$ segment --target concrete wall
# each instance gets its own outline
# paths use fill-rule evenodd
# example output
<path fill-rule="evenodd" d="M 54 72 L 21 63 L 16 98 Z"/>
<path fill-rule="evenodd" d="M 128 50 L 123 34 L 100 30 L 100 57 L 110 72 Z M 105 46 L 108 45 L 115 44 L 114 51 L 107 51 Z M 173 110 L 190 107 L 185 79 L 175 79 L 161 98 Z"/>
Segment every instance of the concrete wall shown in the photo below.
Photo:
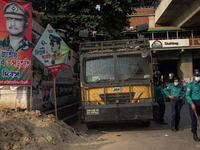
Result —
<path fill-rule="evenodd" d="M 155 22 L 157 22 L 165 11 L 172 1 L 173 0 L 162 0 L 158 7 L 157 8 L 155 12 Z"/>
<path fill-rule="evenodd" d="M 193 58 L 192 53 L 191 51 L 187 51 L 183 53 L 182 53 L 178 62 L 177 66 L 178 72 L 177 70 L 178 76 L 181 80 L 185 80 L 188 84 L 191 80 L 192 82 L 193 70 Z"/>
<path fill-rule="evenodd" d="M 27 96 L 28 87 L 20 86 L 22 87 L 16 86 L 4 86 L 6 87 L 1 86 L 0 93 L 0 109 L 7 108 L 16 109 L 17 107 L 21 107 L 23 109 L 27 108 L 27 98 L 28 94 Z"/>

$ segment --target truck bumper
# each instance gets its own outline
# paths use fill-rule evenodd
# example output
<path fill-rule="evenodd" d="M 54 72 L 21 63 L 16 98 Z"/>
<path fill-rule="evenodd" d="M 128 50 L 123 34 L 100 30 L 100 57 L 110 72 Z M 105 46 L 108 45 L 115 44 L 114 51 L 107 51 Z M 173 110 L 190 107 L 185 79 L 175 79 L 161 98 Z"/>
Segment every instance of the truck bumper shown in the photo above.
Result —
<path fill-rule="evenodd" d="M 118 105 L 114 104 L 108 105 L 93 105 L 81 107 L 79 109 L 79 118 L 81 122 L 90 123 L 105 123 L 120 122 L 139 121 L 146 121 L 155 120 L 159 118 L 159 105 L 156 103 L 134 103 L 132 104 L 122 104 Z"/>

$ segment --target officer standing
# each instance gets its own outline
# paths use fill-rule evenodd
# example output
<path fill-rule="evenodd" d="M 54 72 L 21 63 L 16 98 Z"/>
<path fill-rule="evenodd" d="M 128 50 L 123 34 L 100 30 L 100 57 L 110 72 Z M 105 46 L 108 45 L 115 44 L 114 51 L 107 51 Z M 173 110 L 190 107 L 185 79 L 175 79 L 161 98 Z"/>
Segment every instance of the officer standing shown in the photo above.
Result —
<path fill-rule="evenodd" d="M 183 130 L 183 129 L 179 127 L 180 119 L 180 114 L 182 106 L 186 103 L 182 100 L 185 95 L 185 93 L 182 96 L 182 91 L 185 92 L 184 88 L 182 84 L 181 86 L 179 83 L 179 78 L 174 78 L 174 83 L 169 85 L 168 87 L 164 89 L 164 93 L 167 94 L 165 95 L 171 99 L 170 101 L 171 107 L 171 129 L 174 133 L 175 132 L 179 130 Z"/>
<path fill-rule="evenodd" d="M 25 33 L 25 29 L 27 29 L 29 25 L 28 21 L 27 20 L 30 16 L 28 12 L 22 6 L 17 3 L 14 3 L 13 2 L 6 4 L 4 7 L 4 15 L 6 18 L 6 27 L 9 34 L 8 36 L 3 39 L 0 40 L 0 46 L 7 50 L 10 49 L 15 50 L 13 51 L 18 52 L 26 50 L 32 47 L 30 46 L 32 45 L 30 41 L 28 41 L 24 35 Z"/>
<path fill-rule="evenodd" d="M 197 135 L 197 119 L 195 114 L 195 110 L 199 116 L 200 114 L 200 84 L 199 86 L 200 78 L 200 74 L 197 70 L 197 72 L 194 72 L 193 77 L 194 80 L 189 83 L 187 87 L 186 96 L 186 98 L 189 104 L 189 109 L 191 120 L 192 120 L 191 125 L 191 131 L 193 134 L 193 139 L 196 141 L 200 141 L 200 140 Z"/>
<path fill-rule="evenodd" d="M 156 81 L 156 85 L 155 89 L 156 93 L 157 101 L 159 105 L 160 111 L 160 119 L 158 123 L 165 125 L 167 124 L 164 120 L 165 108 L 165 104 L 164 99 L 165 101 L 165 96 L 163 90 L 162 86 L 161 88 L 162 83 L 158 81 L 157 83 Z"/>

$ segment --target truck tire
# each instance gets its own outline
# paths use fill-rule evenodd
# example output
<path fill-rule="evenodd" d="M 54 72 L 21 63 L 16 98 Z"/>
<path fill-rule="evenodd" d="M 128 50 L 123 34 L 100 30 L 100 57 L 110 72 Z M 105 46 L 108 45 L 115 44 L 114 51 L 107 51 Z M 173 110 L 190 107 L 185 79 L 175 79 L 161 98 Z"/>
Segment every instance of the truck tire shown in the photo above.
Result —
<path fill-rule="evenodd" d="M 142 124 L 143 127 L 149 127 L 151 123 L 151 121 L 143 121 Z"/>

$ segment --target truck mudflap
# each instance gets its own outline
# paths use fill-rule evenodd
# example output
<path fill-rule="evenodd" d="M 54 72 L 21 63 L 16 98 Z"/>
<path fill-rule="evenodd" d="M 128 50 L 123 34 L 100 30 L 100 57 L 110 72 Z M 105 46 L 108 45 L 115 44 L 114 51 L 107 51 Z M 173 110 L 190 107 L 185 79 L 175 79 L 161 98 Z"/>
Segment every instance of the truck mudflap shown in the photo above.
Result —
<path fill-rule="evenodd" d="M 159 107 L 157 103 L 134 103 L 132 104 L 124 104 L 116 105 L 118 104 L 102 105 L 93 105 L 81 107 L 79 109 L 79 118 L 81 122 L 90 123 L 104 123 L 109 122 L 107 123 L 118 122 L 138 121 L 147 121 L 154 120 L 159 114 Z"/>

